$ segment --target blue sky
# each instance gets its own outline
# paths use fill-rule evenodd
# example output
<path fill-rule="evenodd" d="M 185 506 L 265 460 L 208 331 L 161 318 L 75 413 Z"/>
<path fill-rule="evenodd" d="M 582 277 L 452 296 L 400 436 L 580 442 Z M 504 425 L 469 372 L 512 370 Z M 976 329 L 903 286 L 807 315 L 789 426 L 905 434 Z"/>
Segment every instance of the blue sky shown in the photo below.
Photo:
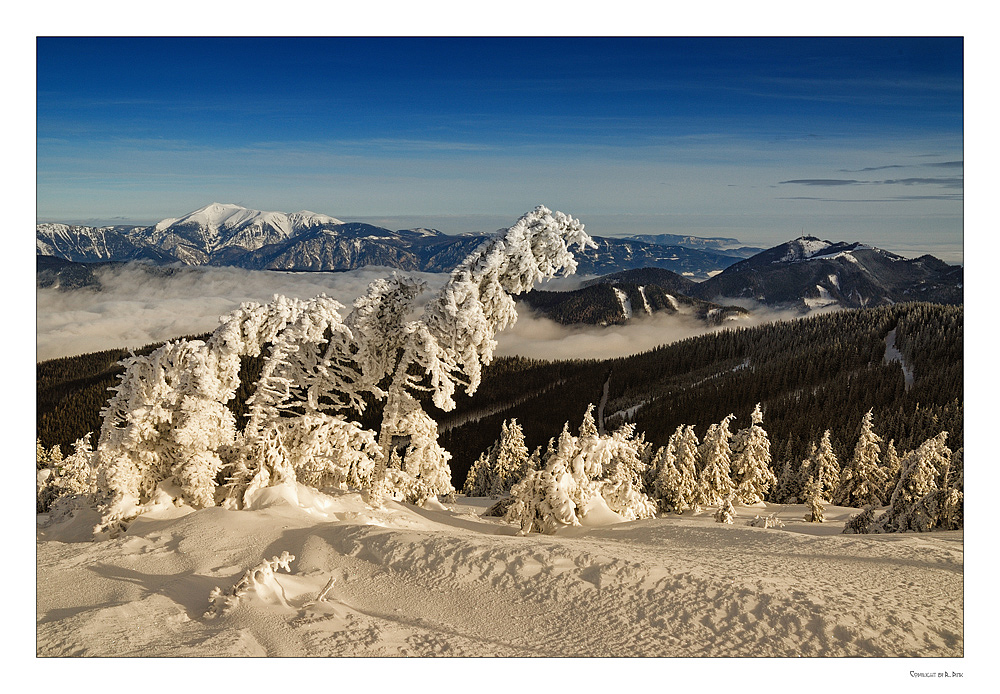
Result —
<path fill-rule="evenodd" d="M 432 226 L 447 232 L 493 231 L 539 203 L 578 216 L 593 234 L 668 233 L 736 237 L 751 245 L 770 246 L 805 233 L 835 240 L 862 240 L 911 256 L 928 251 L 955 263 L 961 261 L 963 217 L 963 43 L 960 39 L 779 39 L 529 38 L 513 39 L 217 38 L 40 38 L 37 42 L 37 217 L 40 221 L 148 223 L 219 201 L 288 212 L 304 209 L 393 227 Z"/>

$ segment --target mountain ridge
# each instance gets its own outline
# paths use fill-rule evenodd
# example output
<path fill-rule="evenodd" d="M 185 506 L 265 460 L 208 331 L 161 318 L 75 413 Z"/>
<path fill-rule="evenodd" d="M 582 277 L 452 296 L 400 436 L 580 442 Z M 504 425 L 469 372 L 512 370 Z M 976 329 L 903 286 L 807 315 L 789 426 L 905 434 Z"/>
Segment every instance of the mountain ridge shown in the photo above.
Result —
<path fill-rule="evenodd" d="M 57 223 L 36 224 L 36 253 L 81 262 L 123 261 L 140 259 L 162 264 L 178 262 L 188 265 L 229 265 L 251 269 L 313 270 L 318 271 L 355 269 L 366 264 L 381 264 L 408 270 L 448 272 L 490 234 L 469 233 L 452 235 L 423 227 L 395 231 L 358 222 L 346 222 L 330 216 L 306 211 L 291 214 L 254 210 L 231 204 L 213 203 L 181 216 L 168 218 L 149 226 L 123 225 L 103 227 Z M 579 274 L 598 275 L 611 271 L 648 266 L 668 267 L 691 277 L 705 279 L 743 257 L 690 240 L 697 237 L 675 237 L 688 240 L 688 246 L 652 242 L 667 239 L 651 236 L 646 239 L 595 236 L 599 249 L 579 255 Z"/>

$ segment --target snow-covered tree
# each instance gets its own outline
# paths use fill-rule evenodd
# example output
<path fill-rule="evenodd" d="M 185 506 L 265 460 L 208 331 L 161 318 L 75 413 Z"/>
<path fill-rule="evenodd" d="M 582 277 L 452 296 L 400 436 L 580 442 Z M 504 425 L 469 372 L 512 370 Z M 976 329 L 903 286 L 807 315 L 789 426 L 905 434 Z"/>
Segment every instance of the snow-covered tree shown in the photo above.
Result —
<path fill-rule="evenodd" d="M 610 509 L 628 520 L 654 517 L 656 513 L 656 503 L 645 493 L 643 481 L 645 451 L 646 445 L 642 436 L 634 436 L 634 424 L 626 424 L 611 434 L 600 437 L 603 441 L 607 441 L 610 455 L 610 462 L 604 466 L 605 477 L 600 489 L 602 496 Z"/>
<path fill-rule="evenodd" d="M 714 518 L 716 522 L 727 524 L 733 524 L 736 514 L 732 502 L 732 494 L 723 499 L 714 515 Z"/>
<path fill-rule="evenodd" d="M 698 503 L 702 505 L 719 505 L 735 491 L 731 476 L 731 456 L 729 423 L 735 418 L 731 413 L 719 423 L 710 425 L 698 450 L 699 467 L 701 468 L 698 487 Z"/>
<path fill-rule="evenodd" d="M 929 531 L 941 524 L 943 506 L 959 500 L 950 496 L 937 494 L 946 480 L 950 464 L 951 452 L 945 443 L 948 433 L 942 431 L 938 436 L 928 439 L 902 460 L 902 471 L 886 512 L 879 520 L 879 527 L 882 532 Z M 951 524 L 949 518 L 946 523 Z"/>
<path fill-rule="evenodd" d="M 524 441 L 523 430 L 515 419 L 503 422 L 500 436 L 490 449 L 477 460 L 469 471 L 464 488 L 465 494 L 469 496 L 496 496 L 507 494 L 515 483 L 524 478 L 529 468 L 529 453 Z"/>
<path fill-rule="evenodd" d="M 226 404 L 234 397 L 238 387 L 241 356 L 259 356 L 264 345 L 273 341 L 281 330 L 301 313 L 307 302 L 277 296 L 267 306 L 250 301 L 224 317 L 207 342 L 182 340 L 169 342 L 147 356 L 132 356 L 122 362 L 126 369 L 102 413 L 103 422 L 96 453 L 97 482 L 101 495 L 102 527 L 113 530 L 141 511 L 142 505 L 151 499 L 159 484 L 168 480 L 180 487 L 182 498 L 195 506 L 214 506 L 216 477 L 224 465 L 223 457 L 234 453 L 236 423 Z"/>
<path fill-rule="evenodd" d="M 560 460 L 552 463 L 542 470 L 534 470 L 512 488 L 512 501 L 505 515 L 507 521 L 516 523 L 520 526 L 519 535 L 526 535 L 533 531 L 545 534 L 553 534 L 562 527 L 579 525 L 575 504 L 571 498 L 571 490 L 574 484 L 564 462 Z"/>
<path fill-rule="evenodd" d="M 867 504 L 878 506 L 883 505 L 882 491 L 885 486 L 886 474 L 879 463 L 881 437 L 874 432 L 873 423 L 873 413 L 870 409 L 863 417 L 860 434 L 853 456 L 841 470 L 840 484 L 834 495 L 833 503 L 839 506 L 860 507 Z"/>
<path fill-rule="evenodd" d="M 886 446 L 882 456 L 882 467 L 886 474 L 886 482 L 882 492 L 882 499 L 890 499 L 895 487 L 898 482 L 902 466 L 902 461 L 896 449 L 894 440 L 890 440 Z"/>
<path fill-rule="evenodd" d="M 824 522 L 824 507 L 822 503 L 821 488 L 821 480 L 818 474 L 812 478 L 803 491 L 804 503 L 808 506 L 808 511 L 805 516 L 805 520 L 809 522 Z"/>
<path fill-rule="evenodd" d="M 792 500 L 797 498 L 799 491 L 799 469 L 793 462 L 791 458 L 786 458 L 783 464 L 777 487 L 773 495 L 773 500 L 779 503 L 792 503 Z"/>
<path fill-rule="evenodd" d="M 106 409 L 96 456 L 104 526 L 109 528 L 137 514 L 165 480 L 179 487 L 182 499 L 195 507 L 215 505 L 220 480 L 227 503 L 238 507 L 252 486 L 297 472 L 320 484 L 362 484 L 377 498 L 382 492 L 415 501 L 452 491 L 448 455 L 437 442 L 437 423 L 423 411 L 418 396 L 429 391 L 433 404 L 444 411 L 454 407 L 453 394 L 460 385 L 471 395 L 479 386 L 482 366 L 492 361 L 496 333 L 517 319 L 512 296 L 561 271 L 574 272 L 576 264 L 569 246 L 595 246 L 578 221 L 540 206 L 473 252 L 453 273 L 449 281 L 417 320 L 408 320 L 420 283 L 398 277 L 374 282 L 345 319 L 340 317 L 340 304 L 322 296 L 306 301 L 278 296 L 268 304 L 247 303 L 221 319 L 221 326 L 205 341 L 171 341 L 149 355 L 126 359 L 124 375 Z M 250 402 L 249 422 L 239 431 L 227 405 L 238 389 L 241 358 L 263 356 L 266 362 Z M 377 453 L 345 415 L 350 411 L 361 412 L 370 398 L 385 400 Z M 394 452 L 400 462 L 390 473 L 388 463 Z"/>
<path fill-rule="evenodd" d="M 59 499 L 69 497 L 87 499 L 93 499 L 97 492 L 97 482 L 94 464 L 94 454 L 90 442 L 91 435 L 88 433 L 74 443 L 74 452 L 64 458 L 58 444 L 47 451 L 38 443 L 36 447 L 38 455 L 42 456 L 41 461 L 47 466 L 38 470 L 36 491 L 37 513 L 47 512 Z"/>
<path fill-rule="evenodd" d="M 764 420 L 759 402 L 751 414 L 751 426 L 741 431 L 736 435 L 732 461 L 732 474 L 734 482 L 737 502 L 746 505 L 752 505 L 763 501 L 771 488 L 777 485 L 777 480 L 770 467 L 771 461 L 770 444 L 766 431 L 760 426 Z"/>
<path fill-rule="evenodd" d="M 842 532 L 844 534 L 868 534 L 875 531 L 875 523 L 874 506 L 869 504 L 864 507 L 860 513 L 852 515 L 846 524 Z"/>
<path fill-rule="evenodd" d="M 525 479 L 512 488 L 511 495 L 514 500 L 506 516 L 508 521 L 520 523 L 523 534 L 535 530 L 548 533 L 565 526 L 579 523 L 578 513 L 582 513 L 598 495 L 610 509 L 628 520 L 652 517 L 656 512 L 656 503 L 642 491 L 643 459 L 647 457 L 646 445 L 641 437 L 634 437 L 634 425 L 626 425 L 611 434 L 599 435 L 589 408 L 577 436 L 570 434 L 567 422 L 545 461 L 545 470 L 531 471 Z"/>
<path fill-rule="evenodd" d="M 445 286 L 427 305 L 420 319 L 401 325 L 400 357 L 390 377 L 380 439 L 384 452 L 390 449 L 394 436 L 421 440 L 407 449 L 407 455 L 419 456 L 423 489 L 446 491 L 443 482 L 450 475 L 445 452 L 436 445 L 436 427 L 430 427 L 433 420 L 417 415 L 422 409 L 414 394 L 428 391 L 435 406 L 447 412 L 455 407 L 454 394 L 460 386 L 471 396 L 480 384 L 482 366 L 491 363 L 496 344 L 495 334 L 517 320 L 513 296 L 529 290 L 538 282 L 553 277 L 561 271 L 571 275 L 577 265 L 569 246 L 596 247 L 578 220 L 540 206 L 524 215 L 510 228 L 485 242 L 454 270 Z M 375 477 L 378 484 L 382 469 L 377 467 Z"/>
<path fill-rule="evenodd" d="M 830 430 L 826 430 L 812 458 L 811 467 L 812 473 L 816 483 L 816 498 L 829 500 L 840 484 L 840 466 L 832 447 Z"/>
<path fill-rule="evenodd" d="M 659 448 L 651 464 L 656 473 L 652 486 L 654 499 L 658 501 L 662 510 L 679 514 L 695 505 L 697 492 L 697 481 L 695 463 L 698 442 L 692 426 L 679 425 L 668 441 L 667 446 Z"/>

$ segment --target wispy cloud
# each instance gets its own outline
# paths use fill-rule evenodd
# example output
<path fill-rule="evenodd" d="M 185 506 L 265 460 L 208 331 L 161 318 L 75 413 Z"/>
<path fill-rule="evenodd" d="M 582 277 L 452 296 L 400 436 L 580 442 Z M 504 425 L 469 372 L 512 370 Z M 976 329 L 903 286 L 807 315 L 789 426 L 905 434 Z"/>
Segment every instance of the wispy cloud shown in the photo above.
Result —
<path fill-rule="evenodd" d="M 810 186 L 822 186 L 829 187 L 852 186 L 893 185 L 938 185 L 950 188 L 963 189 L 964 179 L 960 177 L 910 177 L 906 178 L 865 181 L 850 179 L 796 179 L 778 182 L 782 184 L 794 184 Z"/>

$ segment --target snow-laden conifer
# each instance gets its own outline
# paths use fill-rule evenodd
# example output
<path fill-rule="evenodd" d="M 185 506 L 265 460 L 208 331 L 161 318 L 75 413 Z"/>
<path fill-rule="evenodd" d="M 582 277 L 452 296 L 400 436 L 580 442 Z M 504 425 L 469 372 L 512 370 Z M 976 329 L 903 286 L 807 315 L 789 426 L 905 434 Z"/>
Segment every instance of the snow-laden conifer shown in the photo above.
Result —
<path fill-rule="evenodd" d="M 839 486 L 840 478 L 840 466 L 832 446 L 830 430 L 826 430 L 812 457 L 811 470 L 817 486 L 816 493 L 817 498 L 829 500 Z"/>
<path fill-rule="evenodd" d="M 267 306 L 250 301 L 220 319 L 221 323 L 206 342 L 182 340 L 170 341 L 147 356 L 133 356 L 123 361 L 125 369 L 110 401 L 102 411 L 102 425 L 95 465 L 102 509 L 102 528 L 113 529 L 140 511 L 143 504 L 150 500 L 160 483 L 169 480 L 180 487 L 183 499 L 195 506 L 214 506 L 216 476 L 224 465 L 223 457 L 234 453 L 236 426 L 226 403 L 234 397 L 239 384 L 240 357 L 259 356 L 264 345 L 274 340 L 280 331 L 300 314 L 307 302 L 276 296 Z"/>
<path fill-rule="evenodd" d="M 656 503 L 645 493 L 643 481 L 645 451 L 646 445 L 642 436 L 636 437 L 634 433 L 634 424 L 626 424 L 608 436 L 600 437 L 609 443 L 610 455 L 610 462 L 604 466 L 605 478 L 601 487 L 601 494 L 609 508 L 628 520 L 654 517 L 656 513 Z"/>
<path fill-rule="evenodd" d="M 860 434 L 852 458 L 842 467 L 840 484 L 834 495 L 833 503 L 840 506 L 859 507 L 868 504 L 879 506 L 883 505 L 883 491 L 887 476 L 880 464 L 880 444 L 882 440 L 874 431 L 873 422 L 873 413 L 870 409 L 863 417 Z"/>
<path fill-rule="evenodd" d="M 374 282 L 344 320 L 339 313 L 340 305 L 323 296 L 307 301 L 276 296 L 267 306 L 250 302 L 221 318 L 221 325 L 206 342 L 181 340 L 168 343 L 150 355 L 125 360 L 125 372 L 105 410 L 97 453 L 104 528 L 119 524 L 137 513 L 164 481 L 179 486 L 181 499 L 197 507 L 216 504 L 219 480 L 224 481 L 226 503 L 237 506 L 258 484 L 299 471 L 309 479 L 368 485 L 374 499 L 384 492 L 413 501 L 451 492 L 449 454 L 438 445 L 436 422 L 424 412 L 418 396 L 428 392 L 437 408 L 451 410 L 458 385 L 471 395 L 479 385 L 482 365 L 492 361 L 496 333 L 516 320 L 512 296 L 561 271 L 572 272 L 577 267 L 569 246 L 595 246 L 578 221 L 540 206 L 473 252 L 453 273 L 449 281 L 417 320 L 408 320 L 420 283 L 398 277 Z M 239 433 L 227 405 L 238 389 L 241 358 L 263 356 L 266 363 L 250 403 L 250 419 Z M 385 400 L 377 454 L 345 417 L 348 410 L 361 411 L 370 397 Z M 348 446 L 327 464 L 318 463 L 340 444 Z M 394 453 L 399 463 L 389 471 L 387 463 Z"/>
<path fill-rule="evenodd" d="M 529 455 L 524 440 L 523 430 L 515 419 L 503 422 L 500 436 L 493 446 L 474 463 L 468 474 L 463 492 L 468 496 L 497 496 L 508 493 L 514 484 L 522 479 L 529 469 Z"/>
<path fill-rule="evenodd" d="M 793 499 L 797 499 L 799 488 L 799 469 L 793 462 L 791 458 L 786 458 L 783 464 L 777 487 L 773 497 L 776 502 L 781 503 L 793 503 Z"/>
<path fill-rule="evenodd" d="M 821 481 L 818 472 L 809 482 L 805 487 L 803 491 L 804 502 L 807 507 L 807 512 L 804 519 L 809 522 L 825 522 L 824 512 L 825 508 L 822 503 Z"/>
<path fill-rule="evenodd" d="M 716 522 L 727 524 L 733 524 L 736 513 L 732 503 L 733 496 L 731 495 L 722 500 L 714 516 Z"/>
<path fill-rule="evenodd" d="M 889 507 L 879 520 L 879 527 L 882 532 L 928 531 L 940 525 L 941 505 L 952 500 L 950 496 L 937 494 L 947 478 L 952 453 L 945 443 L 948 433 L 942 431 L 938 436 L 928 439 L 902 460 L 902 473 L 890 500 Z"/>
<path fill-rule="evenodd" d="M 777 485 L 777 480 L 771 469 L 770 443 L 766 432 L 761 426 L 764 420 L 759 402 L 751 414 L 751 426 L 739 432 L 734 438 L 738 442 L 734 447 L 732 463 L 732 470 L 737 502 L 746 505 L 752 505 L 763 501 L 771 488 Z"/>
<path fill-rule="evenodd" d="M 695 506 L 697 491 L 697 481 L 695 463 L 697 448 L 697 440 L 692 426 L 679 425 L 668 441 L 667 446 L 660 448 L 654 457 L 652 464 L 655 474 L 652 489 L 654 499 L 658 502 L 662 510 L 679 514 Z"/>
<path fill-rule="evenodd" d="M 577 436 L 571 435 L 567 423 L 555 443 L 550 445 L 550 454 L 545 458 L 545 469 L 529 472 L 526 479 L 512 487 L 511 495 L 514 500 L 506 516 L 509 521 L 519 523 L 524 534 L 532 530 L 549 533 L 565 526 L 579 523 L 578 514 L 600 495 L 608 508 L 628 520 L 652 517 L 656 511 L 656 504 L 642 490 L 643 461 L 647 456 L 646 445 L 641 437 L 635 437 L 633 425 L 626 425 L 610 435 L 599 435 L 589 408 Z"/>
<path fill-rule="evenodd" d="M 85 500 L 93 500 L 98 492 L 94 452 L 90 443 L 91 433 L 75 441 L 73 453 L 64 458 L 58 444 L 46 452 L 38 443 L 38 450 L 44 457 L 43 461 L 48 467 L 38 470 L 37 483 L 37 513 L 47 512 L 59 499 L 70 497 Z"/>
<path fill-rule="evenodd" d="M 869 504 L 864 507 L 860 513 L 852 515 L 846 524 L 842 532 L 844 534 L 867 534 L 875 532 L 875 525 L 876 521 L 874 513 L 874 506 Z"/>
<path fill-rule="evenodd" d="M 455 407 L 454 394 L 460 386 L 471 396 L 480 384 L 482 366 L 491 363 L 496 345 L 495 334 L 517 320 L 513 296 L 529 290 L 534 284 L 562 272 L 572 274 L 577 265 L 569 246 L 596 247 L 579 221 L 561 213 L 540 206 L 519 219 L 513 226 L 484 243 L 456 268 L 443 288 L 427 305 L 420 319 L 401 325 L 400 358 L 391 376 L 379 443 L 387 453 L 394 438 L 411 438 L 405 457 L 415 454 L 419 459 L 422 478 L 417 486 L 440 494 L 452 488 L 443 482 L 450 474 L 445 453 L 436 443 L 437 434 L 432 419 L 425 416 L 414 394 L 428 391 L 435 406 L 447 412 Z M 377 467 L 376 482 L 383 471 Z"/>
<path fill-rule="evenodd" d="M 504 516 L 507 521 L 517 523 L 520 527 L 519 534 L 525 535 L 533 531 L 546 534 L 554 534 L 559 528 L 580 524 L 576 512 L 580 495 L 577 482 L 570 470 L 571 462 L 576 454 L 576 438 L 571 435 L 565 426 L 552 453 L 547 459 L 544 469 L 530 471 L 523 480 L 514 485 L 511 491 L 512 502 Z"/>
<path fill-rule="evenodd" d="M 886 446 L 882 456 L 882 466 L 886 474 L 886 480 L 882 495 L 882 499 L 890 499 L 898 481 L 902 470 L 902 460 L 895 447 L 895 440 L 890 440 Z"/>
<path fill-rule="evenodd" d="M 729 423 L 735 418 L 731 413 L 719 423 L 710 425 L 698 450 L 699 465 L 701 469 L 698 486 L 698 503 L 702 505 L 719 505 L 735 491 L 731 476 L 731 456 Z"/>

